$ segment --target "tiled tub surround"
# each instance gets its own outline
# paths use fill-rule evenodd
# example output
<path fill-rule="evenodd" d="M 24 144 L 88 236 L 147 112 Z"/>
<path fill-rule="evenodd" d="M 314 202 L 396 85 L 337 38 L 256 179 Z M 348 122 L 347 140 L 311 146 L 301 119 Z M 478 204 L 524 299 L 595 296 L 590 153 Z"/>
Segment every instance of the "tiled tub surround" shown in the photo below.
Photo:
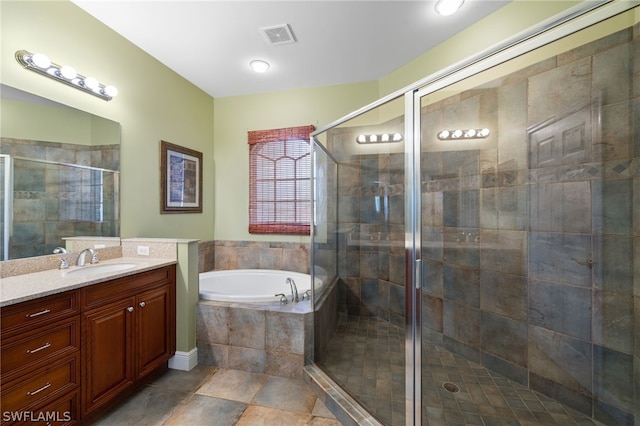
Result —
<path fill-rule="evenodd" d="M 204 272 L 212 270 L 245 269 L 267 269 L 284 270 L 309 274 L 309 244 L 280 242 L 236 241 L 216 240 L 214 241 L 200 241 L 199 246 L 199 272 Z"/>
<path fill-rule="evenodd" d="M 201 364 L 284 377 L 301 379 L 304 365 L 311 362 L 313 357 L 313 314 L 310 301 L 282 305 L 278 302 L 269 304 L 243 304 L 200 300 L 196 307 L 196 343 L 198 350 L 198 363 Z"/>
<path fill-rule="evenodd" d="M 275 303 L 236 303 L 200 300 L 196 307 L 196 335 L 199 364 L 298 379 L 303 378 L 303 367 L 313 361 L 314 345 L 314 315 L 316 321 L 325 319 L 328 323 L 336 319 L 335 290 L 336 286 L 330 285 L 325 291 L 314 312 L 309 301 L 285 304 Z"/>
<path fill-rule="evenodd" d="M 511 75 L 428 106 L 424 109 L 425 141 L 436 141 L 436 130 L 458 125 L 454 117 L 469 117 L 497 130 L 482 146 L 449 151 L 424 143 L 422 157 L 422 227 L 425 276 L 422 300 L 423 338 L 609 424 L 637 425 L 640 420 L 640 277 L 640 26 L 636 26 L 540 62 Z M 352 315 L 375 316 L 401 326 L 404 320 L 404 249 L 393 244 L 395 231 L 403 232 L 404 200 L 404 154 L 364 155 L 341 158 L 337 147 L 332 153 L 339 159 L 338 216 L 339 245 L 339 274 L 345 285 L 345 297 L 341 304 Z M 372 206 L 381 190 L 379 181 L 387 182 L 390 210 L 385 222 Z M 337 129 L 333 137 L 338 146 L 366 129 Z M 544 142 L 559 132 L 565 135 L 564 144 L 552 148 Z M 388 233 L 391 237 L 376 244 L 376 237 Z"/>
<path fill-rule="evenodd" d="M 117 208 L 119 171 L 119 144 L 94 146 L 2 138 L 0 145 L 0 153 L 11 155 L 14 159 L 13 233 L 9 248 L 10 258 L 23 258 L 51 253 L 55 247 L 62 245 L 63 238 L 74 235 L 87 235 L 118 236 L 120 232 Z M 86 167 L 96 168 L 91 170 Z"/>

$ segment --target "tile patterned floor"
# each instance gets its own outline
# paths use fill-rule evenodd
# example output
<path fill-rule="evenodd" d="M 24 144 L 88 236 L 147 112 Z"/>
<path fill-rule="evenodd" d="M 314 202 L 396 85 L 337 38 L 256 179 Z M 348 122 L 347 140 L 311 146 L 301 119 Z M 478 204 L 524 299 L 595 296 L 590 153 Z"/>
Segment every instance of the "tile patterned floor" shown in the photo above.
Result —
<path fill-rule="evenodd" d="M 338 426 L 342 425 L 316 397 L 306 384 L 301 381 L 262 374 L 204 366 L 198 366 L 189 372 L 174 370 L 170 370 L 93 424 L 100 426 L 146 425 L 151 426 L 192 426 L 199 425 L 226 426 L 295 426 L 299 425 L 326 426 Z"/>
<path fill-rule="evenodd" d="M 479 425 L 599 425 L 601 424 L 553 400 L 505 378 L 429 342 L 423 342 L 423 362 L 422 417 L 424 426 Z M 373 318 L 353 316 L 341 319 L 329 348 L 327 358 L 320 365 L 331 377 L 362 403 L 366 408 L 386 425 L 400 426 L 405 424 L 404 389 L 404 331 L 384 321 Z M 458 388 L 453 392 L 445 390 L 444 383 L 454 383 Z"/>

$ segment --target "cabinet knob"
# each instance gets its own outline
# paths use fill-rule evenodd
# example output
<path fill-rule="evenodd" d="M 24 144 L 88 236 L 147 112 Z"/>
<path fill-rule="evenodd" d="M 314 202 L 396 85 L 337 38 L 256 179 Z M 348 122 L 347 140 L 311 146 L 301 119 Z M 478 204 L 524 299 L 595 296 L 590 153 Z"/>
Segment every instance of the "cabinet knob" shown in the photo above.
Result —
<path fill-rule="evenodd" d="M 131 306 L 127 308 L 128 313 L 129 312 L 133 312 L 134 310 L 133 306 Z"/>
<path fill-rule="evenodd" d="M 140 308 L 141 307 L 145 307 L 146 305 L 147 304 L 143 301 L 139 303 Z"/>

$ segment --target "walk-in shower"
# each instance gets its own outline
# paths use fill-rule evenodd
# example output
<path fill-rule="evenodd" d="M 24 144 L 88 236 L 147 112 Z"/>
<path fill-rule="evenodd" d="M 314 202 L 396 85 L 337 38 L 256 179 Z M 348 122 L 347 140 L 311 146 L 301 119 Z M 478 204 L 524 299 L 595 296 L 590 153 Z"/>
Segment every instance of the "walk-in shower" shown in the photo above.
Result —
<path fill-rule="evenodd" d="M 441 72 L 352 114 L 314 133 L 314 227 L 312 254 L 314 267 L 321 268 L 333 286 L 314 302 L 322 308 L 315 320 L 315 366 L 376 420 L 386 425 L 513 424 L 589 424 L 593 419 L 609 425 L 640 425 L 640 109 L 640 19 L 637 2 L 590 2 L 591 9 L 576 11 L 555 24 L 458 67 Z"/>

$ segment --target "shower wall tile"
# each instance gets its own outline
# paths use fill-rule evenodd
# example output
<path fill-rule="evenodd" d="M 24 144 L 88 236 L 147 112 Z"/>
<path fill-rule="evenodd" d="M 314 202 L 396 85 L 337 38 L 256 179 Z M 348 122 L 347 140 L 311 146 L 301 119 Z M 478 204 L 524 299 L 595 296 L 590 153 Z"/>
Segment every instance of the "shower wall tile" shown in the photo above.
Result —
<path fill-rule="evenodd" d="M 404 316 L 406 304 L 406 294 L 404 286 L 388 283 L 389 297 L 389 306 L 388 308 L 391 313 Z"/>
<path fill-rule="evenodd" d="M 636 158 L 640 157 L 640 99 L 637 99 L 631 102 L 632 108 L 632 153 L 631 151 L 632 156 Z M 637 89 L 640 93 L 640 83 L 636 83 Z M 638 48 L 638 56 L 640 56 L 640 48 Z M 640 63 L 640 59 L 638 59 L 639 64 Z M 640 42 L 638 45 L 640 46 Z"/>
<path fill-rule="evenodd" d="M 592 306 L 591 289 L 541 281 L 532 280 L 529 285 L 529 320 L 531 324 L 587 341 L 591 341 L 592 323 Z"/>
<path fill-rule="evenodd" d="M 449 235 L 445 240 L 443 252 L 443 259 L 446 263 L 473 268 L 478 268 L 480 265 L 480 245 L 474 242 L 465 243 L 466 238 L 473 242 L 478 234 L 477 230 L 468 229 L 461 232 L 459 237 L 455 236 L 453 241 L 446 241 L 452 239 Z M 459 239 L 462 242 L 455 242 Z M 466 236 L 461 236 L 463 232 Z M 457 233 L 453 235 L 458 235 Z"/>
<path fill-rule="evenodd" d="M 631 43 L 624 43 L 624 44 L 608 49 L 593 56 L 593 91 L 594 95 L 599 96 L 602 102 L 606 105 L 628 100 L 631 94 L 631 82 L 629 70 L 631 69 L 633 48 Z M 629 35 L 625 34 L 625 38 Z"/>
<path fill-rule="evenodd" d="M 481 343 L 480 347 L 481 351 L 490 353 L 495 356 L 506 360 L 523 367 L 527 367 L 527 327 L 524 322 L 511 320 L 501 316 L 485 312 L 481 312 L 480 339 Z"/>
<path fill-rule="evenodd" d="M 480 265 L 483 270 L 491 270 L 516 275 L 524 275 L 526 270 L 527 248 L 527 236 L 526 232 L 514 231 L 497 231 L 482 229 L 480 237 Z"/>
<path fill-rule="evenodd" d="M 422 192 L 422 226 L 438 226 L 440 227 L 444 225 L 443 200 L 443 192 Z"/>
<path fill-rule="evenodd" d="M 633 239 L 629 237 L 601 235 L 597 235 L 593 237 L 594 245 L 594 286 L 604 291 L 622 293 L 620 294 L 629 295 L 633 293 L 633 270 L 634 266 L 633 253 Z"/>
<path fill-rule="evenodd" d="M 592 391 L 592 344 L 540 327 L 529 325 L 529 366 L 530 372 L 566 387 L 587 395 Z"/>
<path fill-rule="evenodd" d="M 592 416 L 593 397 L 565 386 L 534 373 L 529 373 L 529 387 L 534 390 L 550 397 L 563 404 L 589 416 Z"/>
<path fill-rule="evenodd" d="M 594 403 L 593 414 L 593 418 L 604 424 L 619 425 L 634 426 L 634 415 L 617 407 L 595 399 Z"/>
<path fill-rule="evenodd" d="M 621 294 L 596 290 L 594 292 L 593 315 L 593 343 L 628 354 L 633 354 L 634 336 L 634 329 L 633 316 L 634 312 L 633 297 L 631 294 Z"/>
<path fill-rule="evenodd" d="M 422 325 L 439 333 L 443 333 L 443 302 L 442 298 L 429 295 L 423 294 L 421 307 L 422 311 Z"/>
<path fill-rule="evenodd" d="M 389 257 L 389 281 L 393 283 L 403 285 L 406 281 L 405 274 L 406 276 L 405 263 L 405 256 L 403 252 L 397 254 L 390 253 Z"/>
<path fill-rule="evenodd" d="M 634 375 L 633 356 L 596 345 L 594 345 L 594 394 L 597 399 L 624 409 L 628 411 L 634 411 L 633 400 L 634 385 L 633 380 Z"/>
<path fill-rule="evenodd" d="M 581 234 L 562 234 L 535 232 L 531 232 L 529 239 L 529 266 L 530 276 L 535 279 L 545 281 L 555 281 L 589 288 L 591 284 L 591 266 L 589 262 L 591 258 L 591 239 L 589 235 Z"/>
<path fill-rule="evenodd" d="M 434 227 L 422 227 L 422 249 L 424 258 L 436 261 L 437 260 L 443 260 L 443 229 Z"/>
<path fill-rule="evenodd" d="M 592 214 L 594 218 L 594 231 L 597 233 L 625 235 L 630 235 L 632 231 L 633 181 L 630 179 L 612 179 L 614 180 L 597 181 L 593 182 L 593 209 Z"/>
<path fill-rule="evenodd" d="M 342 223 L 348 223 L 357 222 L 359 218 L 360 199 L 361 198 L 349 195 L 339 196 L 338 201 L 339 208 L 338 209 L 338 221 Z"/>
<path fill-rule="evenodd" d="M 480 275 L 479 270 L 473 269 L 461 268 L 445 264 L 444 269 L 444 298 L 453 301 L 476 308 L 480 308 Z"/>
<path fill-rule="evenodd" d="M 523 276 L 505 274 L 497 272 L 487 271 L 480 271 L 480 306 L 481 310 L 504 316 L 519 321 L 525 321 L 527 318 L 527 310 L 526 312 L 527 300 L 526 281 Z"/>
<path fill-rule="evenodd" d="M 495 372 L 509 379 L 526 386 L 528 385 L 528 370 L 524 367 L 514 364 L 499 357 L 494 356 L 485 352 L 481 352 L 481 364 L 490 370 Z"/>
<path fill-rule="evenodd" d="M 436 262 L 428 260 L 423 260 L 423 266 L 424 276 L 422 282 L 422 288 L 423 292 L 433 296 L 442 297 L 443 295 L 443 268 L 444 266 L 442 262 Z"/>
<path fill-rule="evenodd" d="M 443 305 L 443 329 L 445 335 L 465 345 L 479 350 L 480 344 L 480 332 L 479 328 L 480 322 L 480 311 L 466 305 L 444 300 Z"/>
<path fill-rule="evenodd" d="M 531 229 L 535 231 L 560 232 L 590 233 L 592 228 L 591 219 L 591 197 L 590 184 L 587 180 L 583 182 L 557 183 L 535 185 L 531 187 L 531 208 L 530 219 Z"/>
<path fill-rule="evenodd" d="M 363 278 L 383 278 L 379 276 L 379 267 L 380 261 L 379 257 L 378 252 L 374 251 L 366 250 L 368 251 L 360 251 L 360 276 Z"/>
<path fill-rule="evenodd" d="M 627 102 L 624 102 L 616 104 L 603 106 L 601 109 L 601 116 L 599 117 L 601 121 L 602 144 L 594 146 L 594 161 L 626 160 L 629 159 L 629 155 L 633 145 L 631 124 L 632 112 L 631 105 Z"/>
<path fill-rule="evenodd" d="M 640 177 L 633 179 L 632 211 L 633 221 L 633 229 L 632 234 L 635 236 L 640 236 Z M 640 121 L 639 123 L 639 132 L 640 130 Z M 638 156 L 640 159 L 640 152 Z"/>
<path fill-rule="evenodd" d="M 472 227 L 477 228 L 479 223 L 479 213 L 480 209 L 479 202 L 479 190 L 464 190 L 462 191 L 445 191 L 443 195 L 443 205 L 444 225 L 450 227 Z"/>
<path fill-rule="evenodd" d="M 576 106 L 587 106 L 590 102 L 592 61 L 589 56 L 537 75 L 533 76 L 529 79 L 528 96 L 528 125 L 533 125 L 565 114 L 574 110 Z"/>
<path fill-rule="evenodd" d="M 558 65 L 567 64 L 565 63 L 573 62 L 578 59 L 597 54 L 613 47 L 629 42 L 632 36 L 632 28 L 627 28 L 599 39 L 587 44 L 583 45 L 560 54 L 557 56 Z"/>

